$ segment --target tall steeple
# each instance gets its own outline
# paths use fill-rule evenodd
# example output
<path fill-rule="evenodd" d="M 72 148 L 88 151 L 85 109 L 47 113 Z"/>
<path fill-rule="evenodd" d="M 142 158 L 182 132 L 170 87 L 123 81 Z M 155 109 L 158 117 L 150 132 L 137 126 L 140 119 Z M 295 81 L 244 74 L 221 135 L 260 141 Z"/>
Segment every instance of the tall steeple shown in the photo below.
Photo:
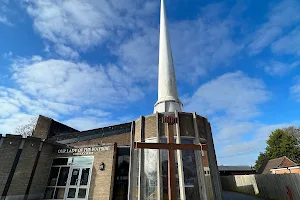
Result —
<path fill-rule="evenodd" d="M 158 100 L 154 106 L 154 112 L 173 112 L 176 110 L 180 112 L 183 106 L 181 102 L 178 97 L 178 93 L 177 89 L 175 73 L 174 67 L 171 47 L 168 30 L 164 0 L 161 0 L 160 23 L 160 27 L 159 50 L 159 63 L 158 86 Z"/>

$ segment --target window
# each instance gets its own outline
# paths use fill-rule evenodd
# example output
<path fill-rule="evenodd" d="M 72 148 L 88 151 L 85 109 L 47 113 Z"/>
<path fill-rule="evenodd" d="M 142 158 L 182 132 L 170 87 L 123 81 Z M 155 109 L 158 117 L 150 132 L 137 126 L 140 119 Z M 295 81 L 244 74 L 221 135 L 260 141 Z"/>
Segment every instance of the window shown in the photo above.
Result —
<path fill-rule="evenodd" d="M 58 158 L 53 159 L 52 166 L 49 176 L 46 190 L 44 195 L 44 199 L 65 199 L 66 196 L 68 198 L 87 199 L 88 192 L 92 166 L 93 162 L 93 156 L 80 156 L 76 157 Z"/>

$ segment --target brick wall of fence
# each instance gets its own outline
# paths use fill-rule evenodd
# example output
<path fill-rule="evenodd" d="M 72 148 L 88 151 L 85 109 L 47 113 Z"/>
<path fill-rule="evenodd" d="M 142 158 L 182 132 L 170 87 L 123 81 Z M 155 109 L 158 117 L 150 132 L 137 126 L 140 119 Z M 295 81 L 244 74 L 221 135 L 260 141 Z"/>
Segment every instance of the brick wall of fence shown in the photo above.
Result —
<path fill-rule="evenodd" d="M 245 175 L 225 176 L 221 177 L 222 186 L 224 190 L 233 191 L 239 192 L 262 197 L 272 200 L 289 200 L 291 199 L 296 200 L 300 200 L 300 174 L 260 174 L 258 175 Z"/>

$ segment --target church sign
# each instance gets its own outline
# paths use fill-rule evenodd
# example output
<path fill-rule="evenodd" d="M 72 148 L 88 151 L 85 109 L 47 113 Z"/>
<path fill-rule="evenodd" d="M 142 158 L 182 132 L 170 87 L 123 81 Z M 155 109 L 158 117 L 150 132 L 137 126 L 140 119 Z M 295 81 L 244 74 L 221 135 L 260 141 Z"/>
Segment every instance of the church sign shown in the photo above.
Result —
<path fill-rule="evenodd" d="M 108 146 L 104 147 L 90 147 L 78 148 L 62 149 L 58 149 L 57 153 L 60 154 L 67 154 L 72 153 L 74 155 L 90 155 L 94 153 L 95 152 L 105 151 L 110 150 L 110 147 Z"/>
<path fill-rule="evenodd" d="M 162 122 L 165 123 L 172 125 L 178 123 L 178 118 L 173 116 L 165 116 L 162 118 Z"/>

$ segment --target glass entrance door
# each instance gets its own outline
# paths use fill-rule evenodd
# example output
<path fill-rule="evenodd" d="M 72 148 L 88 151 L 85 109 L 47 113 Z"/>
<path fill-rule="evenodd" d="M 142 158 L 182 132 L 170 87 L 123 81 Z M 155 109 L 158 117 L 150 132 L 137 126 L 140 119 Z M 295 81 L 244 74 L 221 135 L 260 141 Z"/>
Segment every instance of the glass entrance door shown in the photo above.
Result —
<path fill-rule="evenodd" d="M 91 167 L 71 167 L 70 173 L 69 175 L 67 187 L 66 197 L 65 199 L 73 200 L 76 199 L 87 199 L 88 190 L 89 190 L 90 181 L 91 173 Z"/>

